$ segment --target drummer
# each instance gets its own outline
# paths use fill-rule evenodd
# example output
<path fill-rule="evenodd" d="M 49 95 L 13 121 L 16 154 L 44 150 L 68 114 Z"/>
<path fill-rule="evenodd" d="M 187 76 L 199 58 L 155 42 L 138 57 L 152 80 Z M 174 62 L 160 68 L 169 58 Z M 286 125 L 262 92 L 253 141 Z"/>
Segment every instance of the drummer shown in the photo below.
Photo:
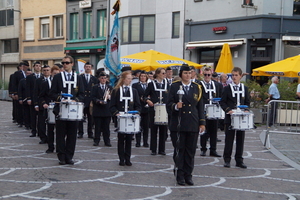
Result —
<path fill-rule="evenodd" d="M 150 139 L 150 145 L 151 155 L 156 155 L 157 153 L 157 134 L 159 134 L 158 154 L 165 155 L 166 155 L 165 150 L 165 140 L 168 128 L 166 120 L 165 124 L 156 124 L 154 123 L 155 115 L 154 104 L 162 104 L 166 105 L 168 94 L 169 85 L 168 84 L 165 78 L 165 73 L 166 73 L 164 68 L 157 68 L 153 77 L 155 77 L 153 81 L 149 83 L 144 95 L 144 99 L 147 104 L 148 102 L 149 108 L 150 128 L 151 132 Z M 165 110 L 162 111 L 166 111 L 166 108 Z M 167 115 L 167 113 L 164 114 Z"/>
<path fill-rule="evenodd" d="M 68 101 L 63 99 L 62 93 L 69 93 L 74 97 L 71 97 L 71 101 L 74 102 L 83 101 L 84 95 L 84 91 L 83 84 L 82 80 L 80 76 L 76 74 L 76 72 L 72 70 L 73 64 L 74 66 L 74 61 L 73 57 L 67 55 L 63 58 L 62 63 L 64 71 L 59 73 L 53 77 L 51 88 L 49 93 L 52 100 L 57 102 Z M 61 119 L 56 119 L 56 140 L 57 154 L 59 161 L 60 166 L 65 164 L 74 165 L 74 161 L 72 160 L 74 155 L 76 143 L 77 133 L 78 121 L 69 121 Z M 57 103 L 54 108 L 55 115 L 58 115 L 59 111 L 59 103 Z"/>
<path fill-rule="evenodd" d="M 200 156 L 206 156 L 207 147 L 206 146 L 208 138 L 210 138 L 210 154 L 208 155 L 215 157 L 222 157 L 216 152 L 217 146 L 217 140 L 218 120 L 216 119 L 206 119 L 206 133 L 200 136 L 201 152 Z M 203 99 L 204 104 L 210 104 L 211 98 L 214 98 L 221 97 L 222 89 L 223 89 L 222 85 L 217 83 L 216 81 L 212 80 L 212 69 L 208 67 L 203 68 L 204 81 L 201 81 L 201 84 L 203 87 L 202 93 Z"/>
<path fill-rule="evenodd" d="M 236 150 L 235 156 L 236 166 L 242 168 L 247 168 L 243 161 L 243 151 L 244 147 L 245 131 L 235 130 L 230 130 L 231 120 L 231 116 L 229 116 L 235 112 L 232 110 L 237 108 L 237 104 L 250 106 L 250 100 L 249 95 L 248 88 L 241 83 L 240 82 L 242 75 L 242 70 L 238 67 L 234 67 L 232 71 L 232 77 L 233 83 L 230 84 L 224 87 L 221 99 L 220 104 L 226 115 L 224 120 L 225 126 L 225 144 L 223 156 L 224 162 L 224 167 L 230 168 L 230 164 L 232 151 L 234 140 L 236 134 Z M 240 102 L 237 102 L 237 96 L 240 95 Z M 237 95 L 237 91 L 239 91 Z"/>
<path fill-rule="evenodd" d="M 137 90 L 136 89 L 131 87 L 132 76 L 131 71 L 126 71 L 121 74 L 119 81 L 113 90 L 111 95 L 110 108 L 110 112 L 111 112 L 113 116 L 118 116 L 122 114 L 120 112 L 136 110 L 140 113 L 141 107 L 141 106 Z M 133 134 L 127 133 L 129 134 L 118 132 L 118 154 L 120 162 L 119 163 L 120 166 L 125 166 L 123 165 L 131 166 L 132 164 L 130 160 L 131 155 L 131 151 L 132 141 Z M 128 101 L 128 106 L 126 110 L 125 108 L 126 102 L 124 101 Z M 122 97 L 130 98 L 128 100 Z"/>

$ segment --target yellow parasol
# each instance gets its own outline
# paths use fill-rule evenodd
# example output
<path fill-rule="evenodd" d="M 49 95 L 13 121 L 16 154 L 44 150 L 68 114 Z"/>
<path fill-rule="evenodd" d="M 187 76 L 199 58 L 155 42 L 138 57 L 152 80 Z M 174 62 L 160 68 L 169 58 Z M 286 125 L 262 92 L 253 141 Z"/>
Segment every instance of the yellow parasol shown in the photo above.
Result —
<path fill-rule="evenodd" d="M 252 76 L 274 76 L 293 77 L 300 77 L 300 55 L 299 55 L 292 57 L 276 62 L 251 70 L 253 71 Z"/>
<path fill-rule="evenodd" d="M 130 55 L 121 57 L 121 63 L 124 65 L 130 65 L 133 71 L 134 70 L 140 70 L 151 71 L 155 70 L 160 67 L 167 68 L 165 67 L 176 66 L 180 66 L 183 64 L 187 64 L 193 66 L 198 69 L 202 67 L 203 65 L 186 60 L 173 56 L 153 50 L 147 50 L 149 51 L 145 51 Z"/>
<path fill-rule="evenodd" d="M 231 73 L 232 70 L 234 66 L 233 64 L 232 57 L 229 45 L 228 43 L 225 43 L 222 48 L 220 57 L 215 71 L 219 73 Z"/>

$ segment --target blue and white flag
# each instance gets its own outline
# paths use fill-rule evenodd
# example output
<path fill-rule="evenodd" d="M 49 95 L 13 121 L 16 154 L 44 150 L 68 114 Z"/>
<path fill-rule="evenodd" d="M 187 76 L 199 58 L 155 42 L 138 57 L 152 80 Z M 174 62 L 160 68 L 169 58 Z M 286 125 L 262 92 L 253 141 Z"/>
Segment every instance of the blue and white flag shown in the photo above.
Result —
<path fill-rule="evenodd" d="M 120 51 L 120 39 L 119 41 L 120 34 L 119 23 L 118 12 L 116 12 L 113 25 L 109 39 L 107 43 L 107 45 L 105 59 L 104 63 L 105 65 L 112 74 L 116 77 L 120 74 L 121 70 Z M 113 84 L 115 80 L 110 80 L 112 84 Z"/>

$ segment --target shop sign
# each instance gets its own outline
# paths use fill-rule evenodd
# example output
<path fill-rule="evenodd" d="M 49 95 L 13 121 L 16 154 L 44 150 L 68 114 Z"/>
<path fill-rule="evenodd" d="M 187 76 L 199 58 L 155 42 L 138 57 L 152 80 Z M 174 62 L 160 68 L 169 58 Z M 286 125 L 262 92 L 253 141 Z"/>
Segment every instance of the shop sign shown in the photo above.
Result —
<path fill-rule="evenodd" d="M 213 30 L 215 34 L 226 33 L 227 31 L 227 27 L 225 26 L 221 26 L 223 27 L 213 27 Z"/>
<path fill-rule="evenodd" d="M 84 1 L 79 1 L 79 8 L 88 8 L 92 6 L 92 4 L 91 0 L 82 0 Z"/>

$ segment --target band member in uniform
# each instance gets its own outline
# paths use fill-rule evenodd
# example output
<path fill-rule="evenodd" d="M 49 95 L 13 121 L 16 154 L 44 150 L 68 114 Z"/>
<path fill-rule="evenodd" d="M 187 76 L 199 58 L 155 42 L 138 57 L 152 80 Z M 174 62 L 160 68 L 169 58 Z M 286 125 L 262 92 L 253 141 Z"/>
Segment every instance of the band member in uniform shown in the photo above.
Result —
<path fill-rule="evenodd" d="M 50 70 L 50 66 L 46 65 L 44 65 L 42 70 L 43 76 L 40 77 L 35 80 L 33 96 L 33 100 L 35 108 L 35 109 L 38 113 L 38 120 L 37 124 L 38 130 L 38 134 L 40 138 L 41 142 L 40 140 L 39 144 L 46 144 L 47 142 L 46 125 L 45 120 L 46 122 L 46 118 L 45 111 L 46 111 L 40 103 L 39 100 L 39 96 L 42 89 L 42 83 L 46 81 L 50 76 L 51 74 Z"/>
<path fill-rule="evenodd" d="M 125 110 L 125 105 L 126 105 L 125 101 L 128 101 L 128 105 L 127 110 L 129 111 L 136 110 L 140 112 L 141 108 L 141 106 L 137 90 L 136 89 L 131 87 L 131 83 L 132 79 L 131 71 L 127 71 L 122 73 L 120 78 L 116 86 L 113 90 L 112 92 L 110 106 L 110 110 L 113 116 L 119 116 L 120 112 L 124 112 Z M 126 134 L 118 132 L 118 153 L 120 161 L 118 165 L 123 166 L 126 164 L 127 166 L 131 166 L 132 164 L 130 160 L 131 155 L 131 151 L 132 139 L 133 134 Z M 130 98 L 129 102 L 127 99 L 121 99 L 124 97 L 130 97 Z"/>
<path fill-rule="evenodd" d="M 150 124 L 151 135 L 150 136 L 150 150 L 152 151 L 151 155 L 156 155 L 157 153 L 157 134 L 159 134 L 158 154 L 165 155 L 165 138 L 167 133 L 168 127 L 167 125 L 159 125 L 154 123 L 155 114 L 154 105 L 154 104 L 159 103 L 165 104 L 167 102 L 168 90 L 169 87 L 167 82 L 165 79 L 165 69 L 163 68 L 157 68 L 154 75 L 155 80 L 149 83 L 144 95 L 144 99 L 149 106 Z"/>
<path fill-rule="evenodd" d="M 243 161 L 243 151 L 244 147 L 245 131 L 238 131 L 230 129 L 231 121 L 231 114 L 233 113 L 233 109 L 236 109 L 237 103 L 237 95 L 240 95 L 240 105 L 245 105 L 250 106 L 250 100 L 248 90 L 248 88 L 239 82 L 242 77 L 242 70 L 238 67 L 234 67 L 232 71 L 232 77 L 233 83 L 228 85 L 224 87 L 221 99 L 220 104 L 225 113 L 225 118 L 224 122 L 225 124 L 225 144 L 223 157 L 225 164 L 223 166 L 229 168 L 230 166 L 231 157 L 234 140 L 236 134 L 236 150 L 235 156 L 236 166 L 242 168 L 247 168 Z M 241 95 L 241 93 L 234 95 L 234 91 L 243 91 Z"/>
<path fill-rule="evenodd" d="M 17 102 L 14 98 L 14 93 L 13 89 L 14 90 L 13 86 L 14 82 L 14 73 L 10 75 L 9 82 L 8 91 L 9 89 L 9 97 L 13 98 L 12 99 L 12 117 L 13 123 L 14 123 L 18 122 L 16 121 L 17 117 L 17 108 L 16 108 L 18 101 Z M 19 71 L 19 66 L 17 68 Z"/>
<path fill-rule="evenodd" d="M 189 185 L 194 185 L 192 178 L 192 174 L 194 166 L 194 160 L 199 132 L 205 132 L 205 125 L 204 108 L 201 87 L 200 85 L 194 82 L 191 82 L 191 70 L 189 66 L 185 64 L 183 64 L 180 69 L 179 76 L 181 77 L 182 81 L 173 82 L 171 86 L 167 102 L 168 110 L 172 114 L 170 130 L 171 128 L 171 138 L 174 149 L 174 153 L 173 158 L 176 166 L 175 171 L 176 178 L 177 184 L 182 185 L 188 184 Z M 179 92 L 180 92 L 182 96 L 182 100 L 180 99 Z"/>
<path fill-rule="evenodd" d="M 35 62 L 33 65 L 33 67 L 34 73 L 33 73 L 26 78 L 27 82 L 26 87 L 26 97 L 28 100 L 28 104 L 30 107 L 31 128 L 31 130 L 32 128 L 30 137 L 36 137 L 37 131 L 37 121 L 38 113 L 35 109 L 34 100 L 33 102 L 34 90 L 34 86 L 36 79 L 42 77 L 41 70 L 41 66 L 40 62 Z"/>
<path fill-rule="evenodd" d="M 49 103 L 52 102 L 53 102 L 50 97 L 49 94 L 50 89 L 52 84 L 53 77 L 60 72 L 60 70 L 58 66 L 54 65 L 51 69 L 51 76 L 46 78 L 46 81 L 42 82 L 41 87 L 41 91 L 39 97 L 39 103 L 43 108 L 46 111 L 49 107 Z M 54 135 L 55 123 L 49 123 L 48 121 L 47 126 L 47 138 L 48 148 L 46 151 L 46 153 L 53 153 L 55 148 L 54 145 Z M 49 116 L 48 115 L 48 112 L 44 112 L 46 120 Z"/>
<path fill-rule="evenodd" d="M 192 82 L 196 82 L 196 83 L 200 84 L 200 80 L 198 80 L 197 73 L 194 66 L 190 66 L 191 70 L 191 80 Z"/>
<path fill-rule="evenodd" d="M 136 83 L 131 86 L 136 89 L 138 92 L 140 98 L 141 106 L 141 114 L 140 112 L 141 119 L 140 123 L 142 129 L 140 133 L 136 134 L 136 147 L 140 147 L 141 145 L 141 135 L 143 135 L 143 146 L 145 147 L 149 147 L 148 141 L 149 125 L 149 110 L 148 106 L 145 102 L 144 99 L 144 95 L 146 90 L 148 86 L 148 77 L 145 71 L 142 71 L 139 76 L 139 82 Z"/>
<path fill-rule="evenodd" d="M 206 119 L 206 133 L 200 136 L 201 152 L 200 156 L 206 156 L 207 147 L 206 146 L 208 138 L 210 138 L 210 156 L 218 157 L 222 157 L 216 152 L 217 146 L 217 140 L 218 120 L 216 119 Z M 212 69 L 207 67 L 203 69 L 204 81 L 201 81 L 202 87 L 203 85 L 202 94 L 204 106 L 206 104 L 210 104 L 211 98 L 214 98 L 221 97 L 222 90 L 221 85 L 211 79 L 212 75 Z"/>
<path fill-rule="evenodd" d="M 62 93 L 68 93 L 69 90 L 71 95 L 72 95 L 71 100 L 75 102 L 83 101 L 84 95 L 84 90 L 82 81 L 81 77 L 71 70 L 74 64 L 74 59 L 68 55 L 63 58 L 62 62 L 64 71 L 54 76 L 51 87 L 50 92 L 51 99 L 56 102 L 60 102 L 63 100 Z M 68 164 L 73 165 L 74 163 L 73 158 L 75 150 L 77 134 L 77 129 L 78 125 L 77 121 L 71 121 L 63 120 L 58 118 L 56 121 L 56 141 L 57 155 L 59 160 L 59 164 L 62 165 Z M 57 103 L 54 108 L 54 111 L 57 116 L 59 108 L 59 103 Z"/>
<path fill-rule="evenodd" d="M 100 141 L 101 131 L 103 134 L 103 138 L 105 146 L 111 147 L 110 138 L 110 129 L 109 129 L 111 118 L 111 113 L 109 109 L 110 98 L 110 94 L 112 90 L 112 87 L 108 84 L 107 83 L 107 75 L 103 72 L 104 73 L 100 73 L 98 79 L 100 83 L 93 86 L 92 89 L 91 94 L 91 98 L 93 102 L 93 111 L 92 115 L 94 119 L 95 127 L 95 131 L 94 142 L 93 146 L 98 146 Z"/>
<path fill-rule="evenodd" d="M 82 77 L 84 89 L 84 94 L 85 92 L 84 99 L 84 108 L 83 113 L 87 118 L 87 128 L 88 138 L 93 138 L 93 130 L 92 132 L 93 121 L 92 117 L 89 111 L 89 108 L 91 100 L 91 90 L 94 85 L 98 83 L 98 81 L 96 77 L 90 74 L 93 67 L 93 65 L 88 62 L 84 64 L 85 73 L 80 75 Z M 82 138 L 84 133 L 83 126 L 83 121 L 81 121 L 79 122 L 78 133 L 78 138 Z"/>

